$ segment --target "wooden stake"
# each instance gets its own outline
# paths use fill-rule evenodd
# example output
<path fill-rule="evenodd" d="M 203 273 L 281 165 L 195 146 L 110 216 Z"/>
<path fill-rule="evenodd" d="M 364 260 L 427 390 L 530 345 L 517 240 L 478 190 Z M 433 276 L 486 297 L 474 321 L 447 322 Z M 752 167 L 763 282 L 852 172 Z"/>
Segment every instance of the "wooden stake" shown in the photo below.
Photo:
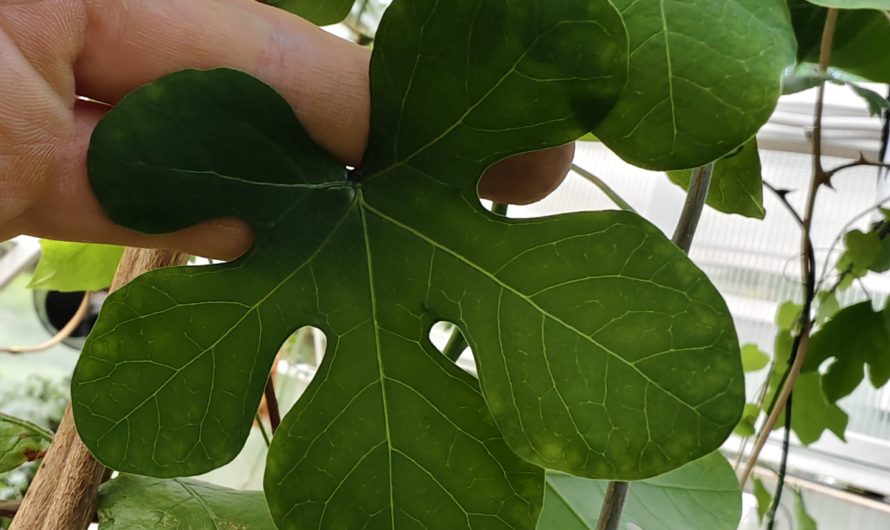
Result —
<path fill-rule="evenodd" d="M 69 403 L 53 442 L 13 520 L 10 530 L 85 530 L 93 519 L 96 508 L 96 500 L 98 489 L 106 474 L 106 468 L 95 460 L 81 441 L 77 433 Z M 189 259 L 187 255 L 171 251 L 128 248 L 124 253 L 111 288 L 112 293 L 141 274 L 157 268 L 184 264 Z"/>

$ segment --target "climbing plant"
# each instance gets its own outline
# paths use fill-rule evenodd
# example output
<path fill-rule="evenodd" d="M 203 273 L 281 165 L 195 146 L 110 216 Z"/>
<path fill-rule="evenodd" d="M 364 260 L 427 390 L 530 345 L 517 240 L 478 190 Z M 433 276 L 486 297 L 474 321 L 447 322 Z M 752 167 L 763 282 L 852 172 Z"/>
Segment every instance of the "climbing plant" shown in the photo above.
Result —
<path fill-rule="evenodd" d="M 88 162 L 93 190 L 110 219 L 132 230 L 161 234 L 224 215 L 250 223 L 257 237 L 251 251 L 231 263 L 163 269 L 142 276 L 109 297 L 79 360 L 71 386 L 77 431 L 98 460 L 123 474 L 102 488 L 99 515 L 101 528 L 237 526 L 256 528 L 589 528 L 600 515 L 600 500 L 617 482 L 633 481 L 624 519 L 647 528 L 735 528 L 740 514 L 738 482 L 718 449 L 741 420 L 754 432 L 760 408 L 745 407 L 742 355 L 726 304 L 703 272 L 685 254 L 698 217 L 694 207 L 681 248 L 635 212 L 610 210 L 524 220 L 510 219 L 481 207 L 476 186 L 487 166 L 512 155 L 562 145 L 589 133 L 628 162 L 649 169 L 670 171 L 670 179 L 718 210 L 762 219 L 764 213 L 755 133 L 773 111 L 787 68 L 813 59 L 815 23 L 824 25 L 826 9 L 791 0 L 605 1 L 509 2 L 493 0 L 394 0 L 374 36 L 370 73 L 372 104 L 369 146 L 360 168 L 347 168 L 314 143 L 284 99 L 262 81 L 230 69 L 175 72 L 129 94 L 104 117 L 93 135 Z M 311 384 L 282 420 L 271 440 L 262 493 L 219 489 L 188 478 L 223 466 L 238 455 L 252 427 L 276 352 L 293 331 L 309 324 L 325 333 L 328 348 Z M 439 320 L 453 323 L 474 353 L 475 374 L 466 372 L 431 344 L 429 330 Z M 346 17 L 352 2 L 283 2 L 268 2 L 324 25 Z M 855 369 L 874 359 L 837 360 L 835 372 L 852 386 Z M 882 266 L 883 253 L 866 263 L 861 252 L 848 260 L 852 272 Z M 831 78 L 822 64 L 800 84 L 814 87 Z M 861 76 L 880 66 L 849 61 L 836 66 Z M 861 37 L 851 23 L 843 43 L 852 51 Z M 747 351 L 746 365 L 764 367 L 763 356 Z M 665 517 L 653 519 L 646 507 L 660 503 Z M 708 502 L 714 512 L 689 513 Z"/>

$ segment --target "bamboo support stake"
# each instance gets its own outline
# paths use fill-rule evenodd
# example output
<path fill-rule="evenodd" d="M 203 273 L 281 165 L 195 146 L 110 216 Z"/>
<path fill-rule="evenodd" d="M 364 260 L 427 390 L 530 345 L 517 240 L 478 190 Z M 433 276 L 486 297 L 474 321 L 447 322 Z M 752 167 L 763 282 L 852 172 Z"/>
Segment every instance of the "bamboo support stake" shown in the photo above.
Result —
<path fill-rule="evenodd" d="M 53 442 L 13 520 L 10 530 L 85 530 L 93 519 L 98 489 L 106 473 L 106 469 L 93 458 L 78 436 L 69 403 Z M 113 292 L 144 272 L 163 267 L 184 264 L 187 260 L 187 255 L 171 251 L 127 248 L 123 256 L 111 288 Z"/>

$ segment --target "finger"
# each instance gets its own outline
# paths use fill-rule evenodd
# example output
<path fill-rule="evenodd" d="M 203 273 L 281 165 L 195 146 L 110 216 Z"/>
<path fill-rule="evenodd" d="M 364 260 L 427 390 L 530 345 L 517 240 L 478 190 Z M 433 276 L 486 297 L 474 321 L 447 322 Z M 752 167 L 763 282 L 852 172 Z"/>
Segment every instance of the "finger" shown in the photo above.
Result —
<path fill-rule="evenodd" d="M 517 155 L 501 161 L 488 169 L 480 181 L 478 189 L 480 197 L 504 204 L 528 204 L 541 200 L 557 188 L 562 182 L 570 169 L 575 149 L 574 143 L 550 149 Z"/>
<path fill-rule="evenodd" d="M 211 220 L 177 232 L 161 235 L 148 235 L 132 231 L 116 225 L 107 218 L 90 190 L 86 172 L 86 155 L 89 138 L 98 121 L 107 109 L 96 105 L 79 102 L 75 110 L 77 135 L 65 151 L 66 155 L 58 178 L 52 180 L 39 202 L 8 226 L 12 234 L 21 233 L 58 240 L 107 243 L 146 248 L 168 248 L 191 254 L 226 260 L 237 258 L 249 248 L 252 242 L 252 232 L 245 222 L 234 219 Z"/>
<path fill-rule="evenodd" d="M 78 93 L 113 104 L 135 88 L 169 73 L 186 68 L 232 67 L 249 73 L 274 87 L 291 103 L 304 127 L 321 146 L 344 163 L 355 166 L 360 163 L 367 139 L 370 110 L 368 78 L 369 51 L 334 36 L 295 16 L 252 0 L 86 0 L 89 21 L 83 50 L 75 66 Z"/>

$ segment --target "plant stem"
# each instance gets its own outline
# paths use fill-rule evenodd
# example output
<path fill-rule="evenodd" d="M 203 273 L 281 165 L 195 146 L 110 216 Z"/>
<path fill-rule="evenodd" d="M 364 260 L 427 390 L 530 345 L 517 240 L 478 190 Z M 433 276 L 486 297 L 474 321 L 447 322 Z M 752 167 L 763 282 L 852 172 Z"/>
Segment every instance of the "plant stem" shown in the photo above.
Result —
<path fill-rule="evenodd" d="M 689 252 L 703 209 L 710 185 L 713 168 L 713 162 L 694 171 L 689 184 L 685 203 L 673 235 L 672 241 L 685 252 Z"/>
<path fill-rule="evenodd" d="M 443 350 L 443 354 L 452 361 L 456 362 L 468 345 L 464 337 L 458 328 L 454 326 L 450 337 Z"/>
<path fill-rule="evenodd" d="M 0 502 L 0 517 L 4 517 L 11 518 L 15 516 L 21 505 L 22 501 L 18 500 L 5 500 Z"/>
<path fill-rule="evenodd" d="M 812 320 L 811 316 L 813 301 L 815 297 L 815 257 L 810 233 L 817 194 L 822 184 L 830 184 L 822 163 L 822 120 L 824 108 L 825 81 L 819 85 L 816 103 L 813 142 L 813 173 L 810 183 L 806 206 L 802 219 L 801 250 L 801 274 L 804 284 L 803 306 L 800 317 L 800 332 L 795 338 L 796 347 L 792 348 L 789 367 L 785 381 L 775 399 L 774 404 L 759 434 L 747 465 L 740 479 L 742 489 L 750 476 L 764 446 L 781 413 L 788 402 L 807 353 Z M 831 48 L 839 10 L 831 8 L 827 14 L 822 37 L 819 67 L 821 72 L 826 72 L 830 61 Z"/>
<path fill-rule="evenodd" d="M 281 421 L 279 406 L 273 383 L 272 374 L 268 378 L 264 392 L 268 414 L 270 420 L 270 424 L 273 435 L 276 433 Z"/>
<path fill-rule="evenodd" d="M 694 171 L 688 187 L 687 194 L 683 209 L 672 239 L 675 244 L 688 254 L 702 213 L 710 184 L 713 167 L 713 162 Z M 617 530 L 624 504 L 629 488 L 629 482 L 611 481 L 608 486 L 603 502 L 596 528 L 598 530 Z"/>
<path fill-rule="evenodd" d="M 617 530 L 619 526 L 621 515 L 629 488 L 629 483 L 620 481 L 611 481 L 608 485 L 604 498 L 600 515 L 596 528 L 596 530 Z"/>
<path fill-rule="evenodd" d="M 496 214 L 503 216 L 507 215 L 508 208 L 508 204 L 494 202 L 492 205 L 491 211 Z"/>
<path fill-rule="evenodd" d="M 775 519 L 778 508 L 779 508 L 785 480 L 787 465 L 793 408 L 792 404 L 793 394 L 789 394 L 787 401 L 786 410 L 783 440 L 782 453 L 776 489 L 768 514 L 768 525 L 767 530 L 773 530 L 775 525 Z"/>
<path fill-rule="evenodd" d="M 636 213 L 635 209 L 602 180 L 594 174 L 575 164 L 571 164 L 571 170 L 577 173 L 589 181 L 602 191 L 616 206 L 623 210 Z"/>
<path fill-rule="evenodd" d="M 261 415 L 258 412 L 255 417 L 255 420 L 260 430 L 262 436 L 264 440 L 266 447 L 269 448 L 272 443 L 263 423 Z"/>

